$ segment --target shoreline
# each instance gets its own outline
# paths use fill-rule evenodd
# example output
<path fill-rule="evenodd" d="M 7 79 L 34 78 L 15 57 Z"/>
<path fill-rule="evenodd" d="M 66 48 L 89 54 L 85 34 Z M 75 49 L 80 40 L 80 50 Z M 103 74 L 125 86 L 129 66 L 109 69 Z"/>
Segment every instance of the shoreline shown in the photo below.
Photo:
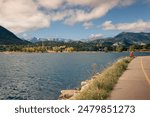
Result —
<path fill-rule="evenodd" d="M 58 99 L 63 100 L 99 100 L 103 99 L 102 100 L 107 98 L 117 82 L 120 77 L 124 72 L 127 69 L 128 65 L 132 60 L 132 58 L 126 57 L 119 59 L 110 66 L 109 66 L 105 69 L 100 72 L 97 73 L 91 77 L 92 78 L 88 80 L 82 81 L 80 87 L 76 89 L 64 90 L 62 90 L 60 95 Z"/>
<path fill-rule="evenodd" d="M 61 52 L 50 51 L 44 52 L 28 52 L 14 51 L 2 51 L 4 52 L 0 52 L 0 54 L 16 54 L 29 53 L 29 54 L 32 53 L 30 54 L 35 53 L 44 53 L 42 54 L 47 53 L 117 53 L 130 52 L 128 51 L 121 51 L 123 52 L 111 51 L 107 52 L 101 51 L 77 51 L 69 52 L 65 51 Z M 150 51 L 135 51 L 135 53 L 138 52 L 150 52 Z"/>
<path fill-rule="evenodd" d="M 53 51 L 43 52 L 18 52 L 20 51 L 17 52 L 13 51 L 15 52 L 11 51 L 6 51 L 4 52 L 0 52 L 0 54 L 27 54 L 25 53 L 30 54 L 37 53 L 38 55 L 38 53 L 42 54 L 49 53 L 49 54 L 53 53 L 57 54 L 62 53 L 106 53 L 102 51 L 81 51 L 67 52 L 57 52 Z M 113 52 L 114 53 L 119 53 L 117 52 Z M 108 51 L 107 53 L 109 53 Z M 112 53 L 112 52 L 111 52 L 111 53 Z"/>

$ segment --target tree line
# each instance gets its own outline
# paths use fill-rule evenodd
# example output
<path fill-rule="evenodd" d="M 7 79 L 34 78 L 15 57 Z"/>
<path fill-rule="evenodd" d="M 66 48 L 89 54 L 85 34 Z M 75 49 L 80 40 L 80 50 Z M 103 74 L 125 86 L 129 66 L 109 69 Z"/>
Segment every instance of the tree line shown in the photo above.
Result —
<path fill-rule="evenodd" d="M 121 45 L 113 46 L 115 45 L 108 45 L 95 43 L 89 42 L 83 42 L 79 41 L 73 42 L 75 41 L 68 42 L 64 42 L 46 41 L 48 42 L 44 41 L 46 42 L 38 42 L 34 44 L 24 45 L 0 45 L 0 51 L 6 51 L 23 52 L 46 52 L 50 51 L 61 52 L 67 51 L 65 52 L 82 51 L 105 51 L 103 52 L 115 51 L 119 52 L 126 51 L 149 51 L 150 49 L 150 44 L 144 45 L 131 45 L 127 46 Z"/>

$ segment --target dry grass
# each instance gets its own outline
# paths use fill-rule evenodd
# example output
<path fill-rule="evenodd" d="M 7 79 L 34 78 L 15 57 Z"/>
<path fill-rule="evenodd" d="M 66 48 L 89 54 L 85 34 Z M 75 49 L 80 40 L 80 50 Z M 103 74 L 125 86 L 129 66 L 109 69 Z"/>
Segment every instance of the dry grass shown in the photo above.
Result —
<path fill-rule="evenodd" d="M 119 78 L 127 68 L 128 65 L 132 59 L 128 57 L 120 59 L 111 66 L 104 70 L 103 71 L 102 73 L 95 76 L 95 79 L 93 79 L 85 86 L 84 87 L 84 88 L 80 90 L 80 93 L 79 93 L 71 98 L 71 99 L 78 100 L 102 100 L 107 98 L 112 90 L 113 90 L 113 88 L 117 82 Z"/>

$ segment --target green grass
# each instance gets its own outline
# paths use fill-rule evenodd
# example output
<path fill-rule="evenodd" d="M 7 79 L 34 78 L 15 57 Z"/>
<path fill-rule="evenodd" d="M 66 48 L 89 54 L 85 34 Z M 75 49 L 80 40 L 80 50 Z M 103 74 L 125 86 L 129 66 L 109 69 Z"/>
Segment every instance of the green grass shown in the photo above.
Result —
<path fill-rule="evenodd" d="M 101 74 L 96 75 L 94 79 L 90 80 L 90 81 L 86 86 L 85 85 L 83 90 L 81 87 L 80 93 L 77 94 L 70 99 L 77 100 L 102 100 L 106 99 L 109 95 L 110 93 L 113 89 L 119 78 L 127 68 L 128 65 L 132 59 L 128 57 L 120 59 L 111 66 L 104 70 L 103 70 Z"/>

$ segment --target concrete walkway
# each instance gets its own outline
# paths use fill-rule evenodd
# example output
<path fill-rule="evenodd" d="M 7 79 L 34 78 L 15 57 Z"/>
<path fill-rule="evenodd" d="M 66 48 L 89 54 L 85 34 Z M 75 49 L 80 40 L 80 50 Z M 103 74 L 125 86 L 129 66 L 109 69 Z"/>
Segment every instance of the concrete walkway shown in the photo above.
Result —
<path fill-rule="evenodd" d="M 111 94 L 109 98 L 107 99 L 114 100 L 150 100 L 150 56 L 146 56 L 142 57 L 137 57 L 129 64 L 128 68 L 120 78 L 117 84 Z"/>

